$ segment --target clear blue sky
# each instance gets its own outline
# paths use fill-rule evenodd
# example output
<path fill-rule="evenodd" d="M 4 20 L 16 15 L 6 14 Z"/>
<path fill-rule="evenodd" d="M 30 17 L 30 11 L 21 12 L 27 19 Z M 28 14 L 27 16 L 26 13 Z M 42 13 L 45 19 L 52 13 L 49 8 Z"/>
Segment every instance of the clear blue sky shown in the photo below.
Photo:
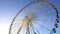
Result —
<path fill-rule="evenodd" d="M 25 5 L 32 1 L 35 1 L 33 0 L 0 0 L 0 34 L 8 34 L 8 30 L 11 22 L 13 18 L 20 9 Z M 53 3 L 57 8 L 59 13 L 59 17 L 60 16 L 60 0 L 47 0 Z M 60 22 L 59 24 L 59 28 L 57 29 L 57 33 L 55 34 L 59 34 L 60 32 Z M 59 18 L 59 19 L 60 19 L 60 18 Z"/>

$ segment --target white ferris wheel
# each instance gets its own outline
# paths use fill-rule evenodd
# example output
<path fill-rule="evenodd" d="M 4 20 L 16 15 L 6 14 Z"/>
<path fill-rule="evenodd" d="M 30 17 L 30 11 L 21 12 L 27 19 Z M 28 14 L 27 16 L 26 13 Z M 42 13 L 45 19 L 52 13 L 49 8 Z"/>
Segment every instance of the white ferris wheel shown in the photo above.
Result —
<path fill-rule="evenodd" d="M 59 19 L 59 15 L 57 14 L 59 14 L 57 9 L 54 4 L 53 4 L 50 2 L 46 0 L 38 0 L 34 1 L 30 3 L 29 3 L 21 9 L 20 10 L 15 16 L 12 22 L 11 23 L 9 30 L 9 34 L 54 34 L 58 31 L 55 30 L 58 28 Z"/>

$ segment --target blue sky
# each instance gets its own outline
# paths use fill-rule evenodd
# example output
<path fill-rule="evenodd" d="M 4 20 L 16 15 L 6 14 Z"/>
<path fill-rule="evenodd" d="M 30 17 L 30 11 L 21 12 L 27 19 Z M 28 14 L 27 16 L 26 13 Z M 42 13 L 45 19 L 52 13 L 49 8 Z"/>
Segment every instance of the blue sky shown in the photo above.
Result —
<path fill-rule="evenodd" d="M 9 29 L 8 31 L 10 25 L 13 18 L 20 9 L 27 4 L 32 1 L 35 1 L 33 0 L 0 0 L 0 34 L 8 34 Z M 60 17 L 60 0 L 47 0 L 53 3 L 56 7 L 58 9 L 59 15 Z M 55 34 L 59 34 L 60 32 L 60 28 L 59 30 L 60 27 L 57 29 L 57 33 Z M 60 26 L 60 22 L 59 25 Z M 59 19 L 60 19 L 60 18 L 59 17 Z"/>

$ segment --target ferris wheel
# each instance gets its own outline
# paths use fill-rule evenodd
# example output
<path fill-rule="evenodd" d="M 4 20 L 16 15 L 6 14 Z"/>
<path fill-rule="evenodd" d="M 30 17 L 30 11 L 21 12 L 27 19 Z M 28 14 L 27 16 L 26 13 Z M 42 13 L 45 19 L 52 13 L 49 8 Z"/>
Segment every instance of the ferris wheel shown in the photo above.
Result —
<path fill-rule="evenodd" d="M 59 14 L 57 9 L 54 4 L 53 4 L 50 2 L 46 0 L 38 0 L 34 1 L 30 3 L 29 3 L 20 10 L 16 15 L 11 23 L 9 30 L 9 34 L 55 34 L 56 32 L 57 27 L 58 28 L 59 19 L 59 15 L 57 14 Z"/>

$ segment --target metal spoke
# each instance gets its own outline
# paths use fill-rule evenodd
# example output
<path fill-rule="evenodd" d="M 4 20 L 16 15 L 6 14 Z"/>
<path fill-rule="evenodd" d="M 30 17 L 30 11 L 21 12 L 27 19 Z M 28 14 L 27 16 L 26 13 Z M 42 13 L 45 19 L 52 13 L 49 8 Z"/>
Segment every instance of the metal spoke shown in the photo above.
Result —
<path fill-rule="evenodd" d="M 45 14 L 41 16 L 38 16 L 38 18 L 44 18 L 48 16 L 51 17 L 56 15 L 53 14 Z"/>
<path fill-rule="evenodd" d="M 17 34 L 19 34 L 19 33 L 21 30 L 23 26 L 21 24 L 21 26 L 18 31 Z"/>
<path fill-rule="evenodd" d="M 51 30 L 44 26 L 42 26 L 42 25 L 37 23 L 33 21 L 33 23 L 34 23 L 42 27 L 43 28 L 47 29 L 47 30 L 51 31 Z"/>
<path fill-rule="evenodd" d="M 31 26 L 33 30 L 35 28 L 36 31 L 40 34 L 37 29 L 34 26 L 33 23 L 31 22 Z M 37 34 L 35 31 L 34 34 Z M 33 27 L 34 27 L 34 28 Z"/>
<path fill-rule="evenodd" d="M 40 19 L 36 18 L 38 19 L 31 19 L 34 21 L 38 21 L 47 22 L 54 23 L 56 21 L 54 20 L 48 20 Z"/>
<path fill-rule="evenodd" d="M 30 26 L 32 29 L 34 33 L 35 34 L 37 34 L 34 30 L 33 26 L 32 28 L 32 23 L 31 21 Z"/>

